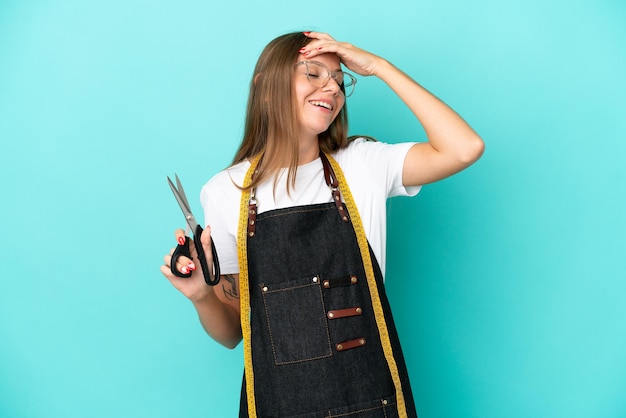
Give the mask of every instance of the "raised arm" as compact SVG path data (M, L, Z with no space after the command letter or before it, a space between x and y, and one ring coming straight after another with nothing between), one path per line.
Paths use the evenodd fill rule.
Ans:
M306 35L315 40L305 47L304 55L311 58L322 53L335 53L349 70L363 76L376 76L385 82L409 108L424 128L428 141L414 145L408 153L403 166L403 185L412 186L430 183L442 179L460 171L472 164L483 154L484 143L477 133L452 109L395 66L383 58L344 42L337 42L327 34L309 31Z

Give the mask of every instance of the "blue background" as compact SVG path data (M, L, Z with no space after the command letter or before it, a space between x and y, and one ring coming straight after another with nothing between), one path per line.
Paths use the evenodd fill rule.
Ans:
M159 274L163 254L174 244L172 231L183 221L165 178L178 172L199 214L199 187L230 161L239 142L250 75L261 48L275 36L291 30L321 30L386 57L455 108L486 139L486 154L477 164L457 176L425 187L417 198L390 200L387 286L404 345L420 417L626 417L626 263L624 258L626 154L626 5L619 0L395 1L294 2L290 1L238 2L104 0L1 0L0 5L0 183L3 196L0 211L0 417L236 417L242 371L242 349L224 350L203 333L190 303ZM360 78L355 95L349 99L352 133L368 134L388 142L424 139L423 131L396 97L379 80Z

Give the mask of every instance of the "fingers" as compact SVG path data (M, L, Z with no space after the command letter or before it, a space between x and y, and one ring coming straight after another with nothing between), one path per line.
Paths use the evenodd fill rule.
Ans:
M179 256L176 261L175 267L177 271L183 274L188 274L191 272L196 270L196 266L194 262L190 259L184 256ZM167 276L172 276L171 269L170 265L171 265L172 254L175 249L171 249L170 254L164 256L164 264L161 269L162 273L164 267L169 274L163 274Z
M174 233L179 244L183 245L185 239L189 239L191 258L181 255L176 260L176 264L174 267L177 271L183 274L188 274L197 270L196 264L193 260L193 258L197 258L197 252L195 248L194 241L185 236L185 231L181 229L177 229ZM203 231L203 232L200 238L209 266L212 262L211 237L210 235L211 231L208 225ZM177 277L171 273L171 266L172 256L175 250L173 247L168 254L163 257L164 265L161 266L161 273L171 280Z
M188 274L196 269L196 267L192 259L184 256L180 256L177 260L176 266L175 266L178 271L184 274ZM179 245L184 245L187 238L185 234L185 230L179 228L175 230L175 236L177 241ZM193 240L190 240L190 250L192 258L194 255L194 244Z
M333 37L326 33L320 32L315 32L312 31L308 32L303 32L303 34L309 38L327 40L334 41Z
M170 279L175 278L170 269L169 265L163 265L159 267L161 272L166 278Z
M177 241L179 245L184 245L186 237L185 236L185 231L182 229L176 229L175 232L175 236Z
M196 254L193 240L190 240L189 244L190 248L191 258L181 255L176 260L176 264L174 267L177 271L183 274L188 274L196 269L196 266L192 259ZM175 277L171 271L171 263L172 255L176 249L172 248L168 255L164 256L164 264L161 268L161 270L165 276L171 279ZM183 229L176 229L174 234L179 245L184 245L187 238ZM169 274L165 273L169 272Z
M325 53L337 53L340 45L333 37L326 33L320 32L303 32L303 34L313 40L299 51L307 57L311 57Z
M311 42L298 51L307 58L311 58L320 55L328 53L335 53L346 66L350 66L350 65L354 59L354 55L362 51L347 42L339 42L326 33L314 32L304 32L304 34L312 40Z
M171 261L171 252L170 255L165 255L163 259L164 260L164 264L160 267L161 273L167 278L171 280L176 278L172 272L170 267Z
M192 259L190 259L184 256L179 256L176 260L176 265L175 267L180 273L184 274L188 274L196 270L196 266Z
M321 32L304 32L305 36L313 40L299 51L304 57L309 58L328 53L332 53L336 54L344 65L351 71L363 76L367 76L376 75L381 59L377 56L371 53L346 42L339 42L329 35Z
M310 43L300 50L305 56L313 56L318 55L322 53L332 52L336 52L336 47L338 43L336 40L326 33L318 32L304 32L304 35L311 39Z

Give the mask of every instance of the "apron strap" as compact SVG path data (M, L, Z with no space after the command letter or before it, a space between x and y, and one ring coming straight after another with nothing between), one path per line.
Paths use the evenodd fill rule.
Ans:
M331 190L332 198L337 208L339 215L343 222L349 222L350 218L345 206L342 201L339 187L339 183L334 171L326 155L320 150L320 157L323 167L325 181ZM255 188L250 189L250 196L247 203L248 207L248 213L247 232L249 238L254 237L255 233L257 210L257 202L255 198ZM253 169L251 173L255 173Z
M335 204L338 210L340 216L343 222L349 222L349 217L344 205L341 199L341 193L339 189L339 183L334 171L325 153L320 151L320 158L323 164L324 174L325 180L327 184L331 189L332 197Z

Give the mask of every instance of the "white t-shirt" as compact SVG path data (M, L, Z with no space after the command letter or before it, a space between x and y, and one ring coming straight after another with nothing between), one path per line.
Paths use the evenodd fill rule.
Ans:
M385 272L386 228L386 199L395 196L413 196L419 192L421 186L407 187L402 186L402 171L405 157L413 143L389 144L358 138L347 147L336 152L333 156L342 169L360 215L367 238L379 263L383 276ZM237 239L240 208L241 191L236 185L241 186L250 163L246 161L230 167L217 174L202 187L200 198L205 217L205 225L209 225L219 258L221 274L235 274L239 272L237 248ZM274 179L269 179L257 187L255 196L258 203L258 213L287 207L331 202L331 191L324 181L322 161L318 158L312 162L298 166L295 186L288 195L286 189L287 170L281 171L274 196Z

